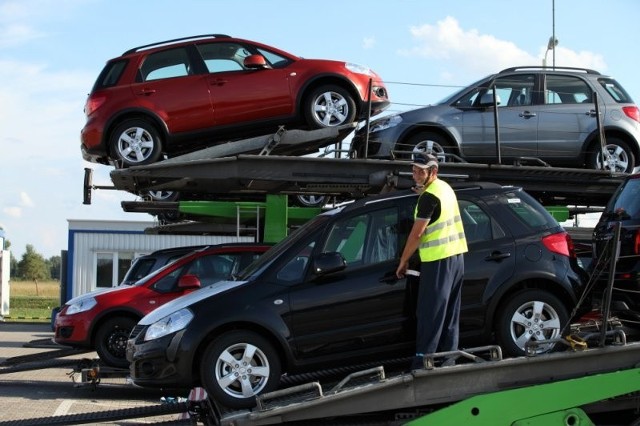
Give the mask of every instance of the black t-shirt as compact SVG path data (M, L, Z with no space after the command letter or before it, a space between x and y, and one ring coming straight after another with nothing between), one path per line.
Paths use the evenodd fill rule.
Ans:
M417 211L416 218L427 220L431 223L435 222L439 217L441 213L441 207L440 200L434 195L428 192L423 192L419 197L417 204Z

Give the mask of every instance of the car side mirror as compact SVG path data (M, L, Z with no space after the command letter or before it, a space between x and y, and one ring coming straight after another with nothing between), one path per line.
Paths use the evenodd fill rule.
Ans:
M195 275L191 274L188 274L181 276L178 282L178 288L183 290L188 289L201 288L201 283L199 277Z
M327 253L322 253L315 258L313 262L313 270L315 274L321 276L340 271L345 269L347 265L346 261L342 255L338 252L329 252Z
M480 102L480 106L484 107L488 107L493 106L494 102L493 92L492 91L488 91L481 96ZM500 105L501 103L500 97L497 94L496 98L497 102L497 105Z
M268 64L263 56L258 54L248 55L244 60L244 64L245 68L252 69L271 69L270 65Z

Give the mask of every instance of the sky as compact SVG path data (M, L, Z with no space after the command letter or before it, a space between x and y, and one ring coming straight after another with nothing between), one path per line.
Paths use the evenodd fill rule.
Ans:
M640 38L640 2L636 0L538 0L531 2L508 0L459 0L446 2L434 0L350 1L254 0L219 1L211 0L0 0L0 225L11 245L12 254L19 260L29 244L47 259L67 249L68 219L133 220L148 221L154 218L144 213L125 213L120 202L137 200L133 194L111 190L94 190L91 206L82 204L84 168L94 169L93 185L109 186L111 167L83 162L80 151L80 131L85 121L83 110L86 97L105 62L132 47L197 34L222 33L271 45L302 57L343 60L369 66L383 77L392 101L387 112L403 111L434 103L461 87L504 68L520 65L541 65L551 35L559 41L555 51L547 52L547 63L556 65L592 68L617 79L638 103L640 99L640 55L636 46Z

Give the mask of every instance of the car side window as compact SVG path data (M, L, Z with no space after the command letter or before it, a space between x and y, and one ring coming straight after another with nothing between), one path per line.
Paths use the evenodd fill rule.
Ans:
M155 283L153 284L152 288L157 291L161 293L166 293L177 290L177 284L178 278L182 275L183 267L180 267L168 274L161 278Z
M258 52L270 63L273 68L280 68L284 67L290 63L291 61L285 57L282 56L268 50L263 49L258 47Z
M276 276L277 279L286 283L292 283L300 281L303 278L312 253L315 246L315 240L313 240L297 252L278 272Z
M546 104L567 104L592 103L592 90L585 81L577 77L556 75L546 75L545 100Z
M490 216L484 212L482 208L475 203L467 200L459 200L459 205L460 213L464 228L466 240L470 244L475 242L492 240L494 237L492 224Z
M214 254L214 255L203 256L196 259L189 265L186 274L196 275L199 279L202 286L210 285L222 280L229 278L233 269L234 256Z
M204 61L209 73L213 73L235 71L241 71L245 69L243 64L246 57L251 54L242 45L235 43L218 42L216 43L208 43L196 45Z
M348 267L377 263L396 258L398 253L398 213L396 207L371 212L337 221L332 227L321 252L340 252L345 259Z
M521 75L512 75L498 78L495 80L496 94L499 100L498 107L515 107L532 105L535 80L535 74L523 74ZM491 88L487 90L492 90Z
M140 81L147 81L186 76L192 72L188 55L184 48L176 48L150 54L144 61L139 71L139 77Z

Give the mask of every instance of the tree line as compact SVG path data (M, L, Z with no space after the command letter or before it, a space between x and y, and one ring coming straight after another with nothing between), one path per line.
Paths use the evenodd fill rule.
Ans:
M44 256L36 251L33 245L27 244L25 253L22 255L20 260L16 259L12 252L10 256L10 278L30 280L35 282L49 280L60 280L61 256L53 256L46 260ZM9 250L11 243L6 239L4 250Z

